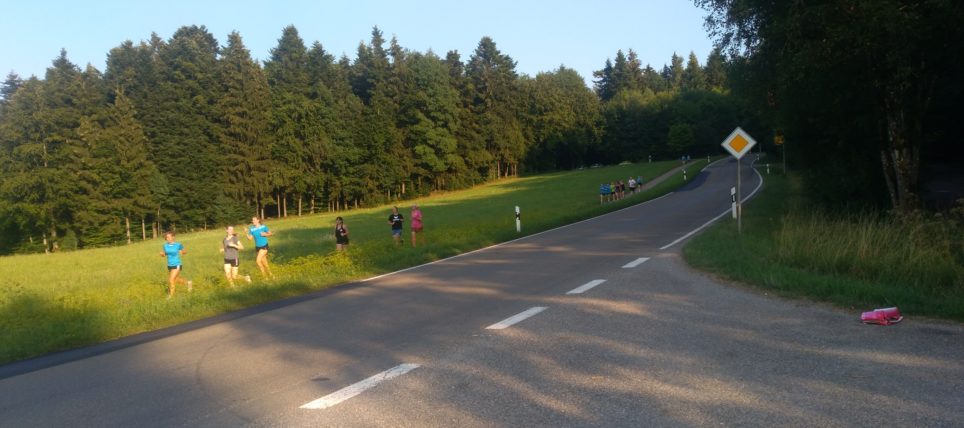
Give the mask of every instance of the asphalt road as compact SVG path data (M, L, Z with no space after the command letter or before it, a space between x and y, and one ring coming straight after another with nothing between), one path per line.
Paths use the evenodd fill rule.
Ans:
M787 301L718 281L685 267L673 242L729 209L729 188L735 180L735 161L716 162L672 195L601 217L440 262L338 288L292 304L198 327L107 352L0 379L0 426L710 426L964 426L964 326L909 319L890 327L860 325L857 313L798 301ZM746 194L758 184L759 176L743 167ZM514 314L533 314L508 326Z

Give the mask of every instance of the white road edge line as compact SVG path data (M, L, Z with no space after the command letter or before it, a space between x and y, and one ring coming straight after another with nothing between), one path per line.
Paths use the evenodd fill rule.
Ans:
M547 307L533 307L523 312L491 325L485 328L495 330L500 329L504 329L533 316L547 309Z
M359 382L303 405L299 408L313 410L329 408L353 397L371 388L384 381L386 381L404 374L419 367L419 365L407 363L382 372Z
M366 282L420 268L466 256L474 253L483 251L528 239L547 233L567 228L586 222L598 219L626 210L639 207L673 195L675 191L655 198L594 217L588 218L583 220L540 232L481 248L423 264L414 266L359 280L356 282ZM726 160L726 158L721 158L702 167L699 172L701 172L713 164Z
M626 265L622 266L622 268L634 268L645 262L649 260L651 258L645 257L641 257L633 261L626 264Z
M732 209L727 209L727 210L702 225L670 243L660 248L660 250L665 250L686 239L728 214L732 213ZM763 177L756 169L752 170L759 176L760 180L756 188L748 195L741 200L741 203L746 201L752 197L762 186L763 182Z
M593 288L607 281L603 279L596 279L598 280L593 280L566 293L567 295L576 294L580 294Z

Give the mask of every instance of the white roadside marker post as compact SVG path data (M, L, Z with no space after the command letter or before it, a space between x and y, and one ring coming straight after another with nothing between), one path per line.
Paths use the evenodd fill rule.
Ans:
M520 208L519 206L515 206L515 213L516 227L517 233L521 233L521 213Z
M736 187L731 187L731 206L733 220L737 218L736 199Z

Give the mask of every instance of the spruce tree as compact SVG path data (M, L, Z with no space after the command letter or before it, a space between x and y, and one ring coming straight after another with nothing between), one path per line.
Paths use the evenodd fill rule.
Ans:
M453 187L464 187L486 181L488 168L494 161L495 157L486 150L486 143L482 134L480 118L473 112L474 98L473 82L465 74L466 65L462 62L459 52L454 50L447 53L445 63L449 71L450 81L454 88L460 95L459 121L460 125L456 132L456 138L459 143L458 148L459 157L465 161L465 170L456 177L452 177L450 181Z
M479 129L487 150L496 159L487 174L495 178L517 173L517 165L525 151L525 144L522 125L519 119L521 102L517 85L516 62L510 57L500 52L491 38L482 37L467 66L467 76L471 83L473 96L472 111L479 116Z
M227 198L220 221L233 221L246 215L260 215L257 204L259 196L271 192L267 186L271 165L269 149L271 142L271 100L267 79L260 67L251 57L238 32L232 32L218 62L218 80L221 86L220 91L223 95L216 101L219 120L218 134L224 167L221 171L222 190Z
M683 78L684 72L683 59L674 52L671 58L671 64L668 69L664 70L669 72L665 77L667 78L671 89L677 91L681 89L683 84Z
M305 196L320 193L324 187L322 171L330 154L331 142L319 118L319 103L311 98L312 92L308 51L296 28L290 25L284 29L277 47L271 50L271 59L265 64L265 70L271 90L273 143L271 153L274 165L268 181L274 189L277 216L286 216L289 196L293 196L295 204L301 202Z
M204 26L180 27L167 43L159 47L159 81L152 98L157 104L149 122L154 128L145 127L151 140L152 158L164 176L170 188L170 196L161 204L170 210L164 221L168 226L205 227L214 224L219 215L214 204L220 192L218 186L223 165L217 145L217 117L216 101L219 97L220 86L216 80L218 43Z
M691 52L689 55L686 67L683 72L683 88L691 90L701 90L706 89L706 80L703 69L700 65L695 53Z
M715 48L709 55L706 62L705 69L706 84L709 89L720 91L726 86L726 60L722 52L719 48Z

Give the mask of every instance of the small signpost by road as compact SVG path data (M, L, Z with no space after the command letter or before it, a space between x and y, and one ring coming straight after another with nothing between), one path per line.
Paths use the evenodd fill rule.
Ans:
M521 233L521 211L519 206L515 206L515 213L516 227L517 233Z
M774 136L773 144L782 148L782 158L783 173L786 174L786 148L784 144L785 140L783 134L777 131Z
M741 184L741 172L740 159L756 145L756 141L752 137L738 126L720 145L737 159L737 182L735 198L735 214L738 225L738 233L742 233Z

